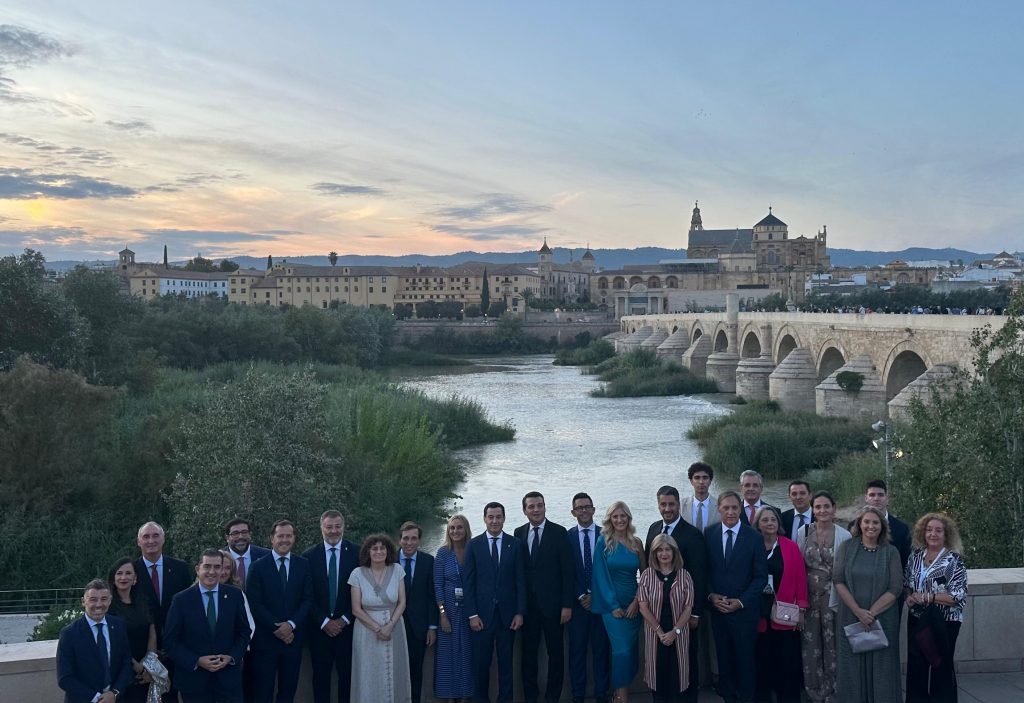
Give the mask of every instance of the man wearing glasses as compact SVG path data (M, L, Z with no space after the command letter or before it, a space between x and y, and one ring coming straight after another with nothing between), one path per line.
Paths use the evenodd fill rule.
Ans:
M230 554L235 563L235 571L241 588L245 591L247 574L253 563L255 561L270 553L270 549L251 544L251 524L248 520L241 518L235 518L228 523L225 528L225 535Z
M609 681L609 644L601 615L591 612L591 592L595 543L600 527L594 523L594 503L587 493L578 493L573 497L571 513L578 523L568 530L567 534L575 565L575 602L569 624L570 659L569 663L573 702L582 702L586 696L587 676L587 653L589 648L592 658L592 666L594 681L593 695L595 700L602 701L606 699Z

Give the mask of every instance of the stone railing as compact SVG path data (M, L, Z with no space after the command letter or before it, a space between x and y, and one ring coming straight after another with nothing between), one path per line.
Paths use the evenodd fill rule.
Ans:
M969 594L964 623L957 644L957 669L962 673L999 673L1024 671L1024 614L1024 568L969 570ZM0 645L0 701L30 701L34 703L61 703L63 695L56 685L55 658L57 641ZM303 666L303 677L297 701L312 700L309 684L309 662L307 656ZM433 681L432 663L428 655L424 675L424 701L434 701L429 694ZM516 694L520 694L518 661L515 667ZM633 689L640 691L645 689L639 678L643 666ZM562 699L569 699L568 680Z

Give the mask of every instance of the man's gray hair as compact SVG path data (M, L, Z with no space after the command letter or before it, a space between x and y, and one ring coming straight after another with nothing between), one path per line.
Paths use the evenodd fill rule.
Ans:
M143 533L147 528L152 527L156 527L163 536L166 533L163 527L158 523L154 521L148 521L138 528L137 537L141 537Z
M750 469L743 471L740 475L739 480L741 484L747 478L753 477L757 479L761 486L763 487L764 483L763 477L757 471Z

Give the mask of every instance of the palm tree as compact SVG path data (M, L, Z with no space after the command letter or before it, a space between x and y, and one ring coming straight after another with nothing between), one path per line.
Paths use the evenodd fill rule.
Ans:
M338 258L337 252L331 251L328 256L329 261L332 267L335 266Z

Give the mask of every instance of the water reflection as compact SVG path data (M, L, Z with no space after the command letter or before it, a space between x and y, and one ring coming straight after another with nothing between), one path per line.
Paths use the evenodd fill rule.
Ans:
M456 367L401 380L403 384L439 398L456 394L479 401L495 421L511 420L517 431L516 441L462 450L457 456L468 467L467 480L456 491L461 497L452 507L452 511L466 513L475 536L483 530L482 509L489 500L505 504L508 532L526 521L521 510L521 495L535 489L545 494L548 518L569 527L573 520L569 512L573 495L581 490L591 495L598 510L594 520L600 522L607 504L622 499L631 507L638 530L645 536L647 525L658 519L655 490L664 483L675 485L683 496L691 492L685 469L702 455L698 447L684 434L697 419L729 413L729 408L698 398L681 397L609 399L589 397L589 391L597 385L593 377L580 374L577 368L552 366L550 355L480 360L492 370L468 374L466 367ZM767 485L764 500L785 506L786 482ZM441 530L425 530L424 547L431 551L442 541ZM716 494L722 485L738 487L738 477L717 477L711 491Z

